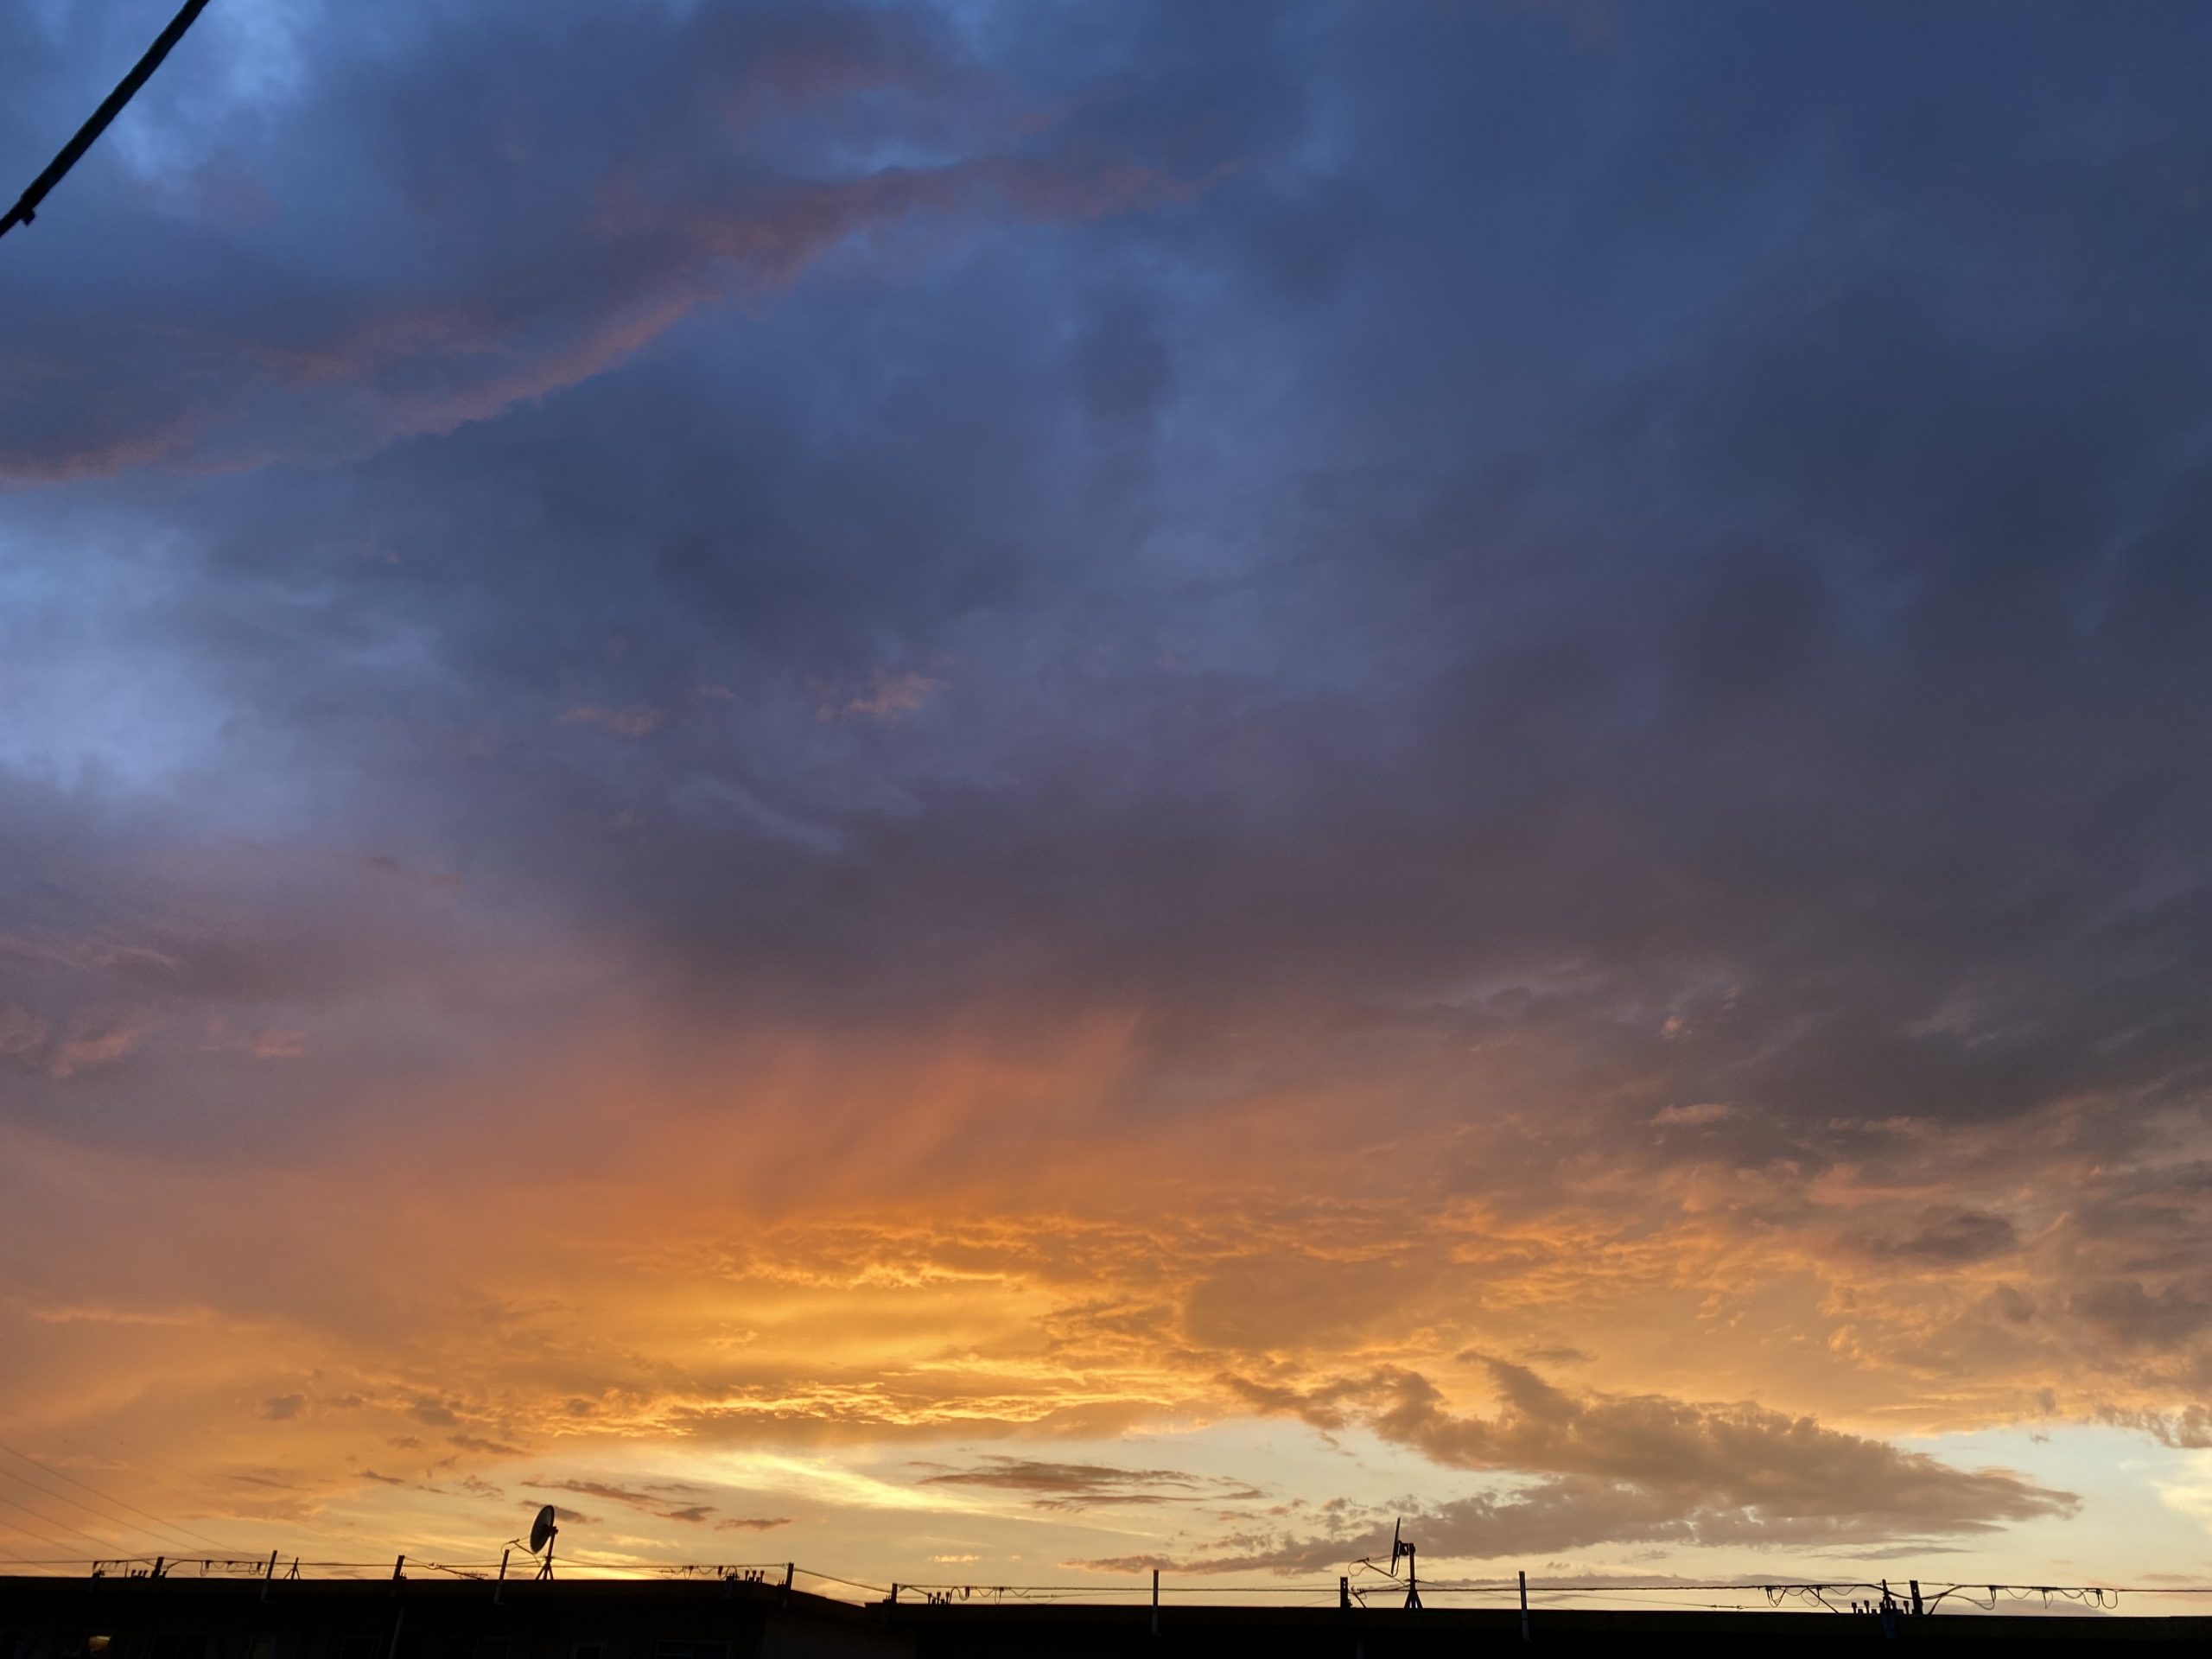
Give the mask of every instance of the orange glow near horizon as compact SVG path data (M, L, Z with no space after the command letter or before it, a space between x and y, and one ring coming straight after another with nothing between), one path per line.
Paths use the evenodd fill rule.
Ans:
M552 1503L567 1561L613 1573L773 1558L868 1582L1260 1586L1321 1598L1402 1523L1439 1578L2116 1582L2212 1594L2212 8L1638 7L1603 1L1042 6L1026 0L212 4L0 257L0 1570L149 1554L480 1566ZM176 0L0 5L0 175L33 179Z
M1337 1462L1348 1488L1375 1491L1377 1458L1437 1457L1447 1491L1514 1468L1572 1479L1584 1453L1514 1420L1515 1378L1533 1373L1586 1414L1644 1402L1605 1429L1628 1479L1646 1455L1666 1481L1680 1433L1777 1434L1775 1456L1813 1430L1836 1438L1815 1459L2022 1420L2063 1427L2157 1406L2156 1389L2121 1394L2094 1353L2068 1362L2003 1317L2017 1269L1928 1272L1855 1242L1916 1222L1927 1199L1915 1185L1796 1172L1579 1165L1526 1125L1487 1199L1463 1178L1481 1133L1420 1141L1330 1098L1264 1102L1270 1137L1213 1120L1128 1131L1106 1109L1127 1031L1100 1027L1049 1046L1059 1064L975 1044L831 1060L822 1046L698 1073L679 1094L639 1088L630 1061L562 1056L505 1093L538 1109L442 1108L402 1141L367 1135L334 1160L204 1166L15 1137L22 1223L53 1239L51 1284L20 1283L11 1299L11 1440L29 1439L99 1483L156 1471L195 1532L349 1560L375 1541L461 1559L535 1502L559 1502L578 1562L787 1554L911 1575L906 1522L968 1528L984 1551L1061 1535L1065 1558L1312 1572L1329 1542L1354 1552L1388 1493L1325 1514L1312 1479ZM2024 1471L2017 1497L1961 1488L1943 1530L2067 1509ZM2059 1262L2081 1247L1999 1168L1990 1192ZM899 1138L843 1156L838 1101L893 1114ZM1406 1378L1438 1399L1449 1443L1500 1446L1462 1456L1402 1415ZM1253 1435L1309 1442L1289 1483L1234 1450ZM1567 1537L1546 1557L1619 1571L1649 1554ZM1750 1398L1804 1422L1722 1428L1725 1402ZM1942 1147L1956 1168L1994 1154L1955 1135ZM1067 1491L1050 1484L1069 1445L1086 1448ZM856 1512L906 1517L887 1531Z

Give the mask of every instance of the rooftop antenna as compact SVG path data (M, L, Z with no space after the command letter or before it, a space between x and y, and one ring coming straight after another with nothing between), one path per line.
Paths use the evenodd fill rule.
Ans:
M1421 1605L1418 1587L1416 1546L1402 1537L1402 1516L1394 1522L1390 1555L1387 1568L1378 1567L1373 1558L1363 1558L1357 1565L1374 1570L1384 1572L1388 1577L1396 1580L1399 1563L1402 1560L1406 1566L1407 1594L1403 1605L1408 1609L1420 1609Z
M1416 1546L1402 1537L1402 1517L1395 1521L1391 1561L1391 1576L1395 1577L1397 1563L1402 1559L1406 1562L1408 1592L1404 1605L1409 1609L1419 1609L1421 1605L1418 1589Z
M556 1507L549 1503L541 1507L534 1521L529 1535L528 1547L533 1556L542 1554L543 1559L537 1577L541 1581L553 1579L553 1545L558 1532Z

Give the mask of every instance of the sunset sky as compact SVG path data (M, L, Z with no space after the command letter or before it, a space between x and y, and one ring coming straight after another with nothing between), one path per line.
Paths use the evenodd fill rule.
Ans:
M0 1566L135 1551L484 1560L552 1501L576 1561L796 1561L869 1581L1327 1583L1404 1523L1433 1573L2212 1583L2212 7L963 0L918 5L642 0L215 0L143 94L0 255ZM11 201L161 28L173 0L22 0L0 7L0 198Z

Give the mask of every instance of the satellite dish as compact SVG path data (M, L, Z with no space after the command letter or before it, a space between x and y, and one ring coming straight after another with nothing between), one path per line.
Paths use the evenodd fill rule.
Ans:
M532 1554L543 1554L537 1576L541 1581L553 1578L553 1545L558 1533L556 1508L550 1503L542 1506L534 1520L529 1535L528 1546Z
M1402 1560L1407 1564L1405 1606L1412 1610L1421 1607L1418 1589L1416 1546L1402 1536L1402 1516L1395 1520L1387 1576L1394 1580L1397 1577L1397 1568ZM1354 1565L1371 1572L1383 1573L1371 1556L1362 1559Z
M1394 1577L1399 1560L1403 1560L1407 1564L1408 1593L1404 1605L1411 1610L1421 1607L1418 1589L1416 1547L1402 1537L1402 1517L1394 1524L1391 1564L1391 1573Z

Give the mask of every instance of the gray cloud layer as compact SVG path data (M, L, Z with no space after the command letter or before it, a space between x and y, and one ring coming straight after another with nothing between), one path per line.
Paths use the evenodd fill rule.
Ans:
M1573 1397L1518 1364L1490 1361L1500 1406L1491 1418L1454 1414L1424 1376L1401 1370L1296 1392L1231 1379L1256 1407L1292 1410L1325 1428L1358 1421L1385 1438L1418 1449L1441 1465L1532 1475L1524 1485L1441 1503L1417 1516L1411 1535L1433 1555L1488 1558L1516 1552L1562 1553L1613 1541L1777 1548L1989 1533L2007 1523L2072 1512L2078 1500L2002 1470L1958 1470L1935 1459L1754 1406L1704 1404L1663 1397ZM1197 1571L1317 1570L1350 1557L1387 1553L1387 1535L1350 1536L1342 1529L1318 1536L1254 1535L1217 1556L1178 1563Z
M1974 1147L1980 1166L1822 1240L1897 1275L2020 1272L1915 1333L1910 1362L1948 1376L2001 1351L2173 1392L2202 1386L2212 1306L2198 1134L2209 1063L2212 539L2212 123L2197 83L2212 18L2193 7L2083 8L1628 10L1595 36L1548 8L1198 8L1165 1L1100 8L334 7L270 34L218 10L0 265L0 1115L65 1141L207 1160L308 1157L324 1135L633 1017L676 1057L727 1031L803 1030L837 1045L1126 1020L1134 1058L1107 1109L1129 1134L1253 1097L1388 1078L1409 1146L1499 1119L1494 1147L1424 1179L1533 1211L1590 1166L1784 1173L1736 1222L1794 1236L1823 1172L1898 1176L1929 1147ZM1537 1486L1437 1516L1465 1535L1781 1537L1812 1512L1800 1482L1847 1489L1846 1533L1969 1529L2063 1505L2008 1477L1957 1473L1755 1409L1534 1394L1495 1421L1445 1414L1406 1375L1372 1419L1441 1461L1540 1471ZM0 17L0 162L36 164L158 6ZM1185 1335L1240 1354L1365 1327L1358 1274L1305 1262L1290 1297L1256 1259L1192 1293Z

